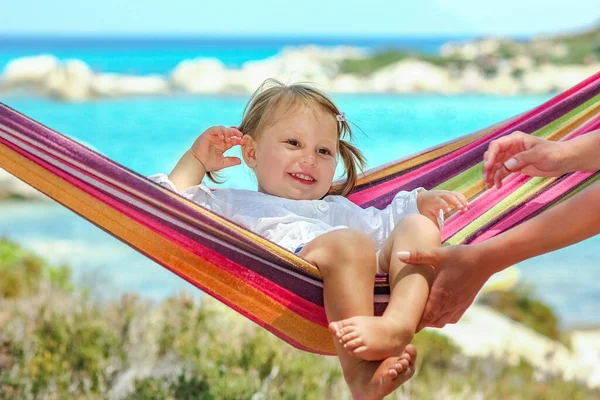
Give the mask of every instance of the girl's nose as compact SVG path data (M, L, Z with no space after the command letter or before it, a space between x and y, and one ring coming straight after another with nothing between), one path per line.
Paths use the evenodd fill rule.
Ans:
M304 155L301 159L301 163L311 165L309 166L314 166L316 163L316 159L314 155L312 154L307 154L309 155Z

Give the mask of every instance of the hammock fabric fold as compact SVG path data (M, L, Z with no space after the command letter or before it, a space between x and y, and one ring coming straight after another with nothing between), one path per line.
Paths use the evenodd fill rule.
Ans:
M54 131L0 103L0 167L34 187L104 230L299 349L321 354L335 354L323 306L322 282L317 268L273 243L179 196L75 141ZM469 212L448 215L443 234L444 244L468 244L488 239L534 216L560 202L599 179L599 172L579 172L556 178L533 178L511 175L500 190L485 190L481 172L483 155L490 141L517 130L552 140L566 140L600 128L600 72L583 82L534 109L494 126L367 172L349 198L359 206L384 208L399 190L410 190L418 186L460 191L470 199ZM375 287L375 311L380 314L387 304L389 289L385 276L378 276Z

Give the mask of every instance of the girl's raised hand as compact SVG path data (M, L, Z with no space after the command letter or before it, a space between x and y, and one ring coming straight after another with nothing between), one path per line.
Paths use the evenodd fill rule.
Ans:
M440 209L444 214L454 208L461 211L466 211L468 207L468 200L462 193L443 190L419 191L417 198L417 206L421 214L429 218L439 226L438 217L440 214Z
M229 167L241 164L240 158L236 157L224 156L223 153L235 146L241 144L243 133L234 127L227 128L223 126L215 126L208 129L201 134L192 145L190 151L193 155L204 167L207 172L215 171Z

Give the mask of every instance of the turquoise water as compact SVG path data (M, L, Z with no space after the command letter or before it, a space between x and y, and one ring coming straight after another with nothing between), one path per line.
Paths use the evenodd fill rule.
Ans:
M43 54L52 54L61 59L69 59L74 58L83 60L95 71L135 74L168 74L181 60L202 57L211 57L219 59L229 68L240 67L244 62L263 59L274 56L286 47L313 44L326 47L331 47L343 45L357 47L368 51L372 51L392 48L431 54L437 53L442 44L451 39L462 38L412 38L384 37L362 38L343 37L333 38L260 37L238 38L234 37L192 38L57 38L0 37L0 70L13 58Z
M126 99L75 104L57 103L40 99L9 97L1 101L61 132L83 141L109 157L145 175L160 172L169 172L181 155L203 129L215 124L238 125L246 97L181 97ZM529 109L547 100L548 96L496 97L488 96L438 96L338 95L333 98L355 126L356 144L364 151L371 167L382 164L484 127ZM0 207L0 236L6 236L36 250L52 261L69 263L76 272L77 279L94 286L106 296L132 290L157 298L185 289L194 290L188 284L79 217L55 203L40 204L2 203ZM600 323L600 269L596 249L600 248L600 239L591 239L576 246L519 264L524 282L535 287L539 295L557 310L564 325ZM228 172L226 186L254 189L255 183L248 169L236 166Z
M57 103L41 99L1 95L0 100L60 132L84 142L116 161L144 175L169 171L198 134L212 124L238 125L247 97L243 96L180 96L156 98L106 100L79 104ZM14 38L0 38L0 70L13 58L48 53L61 59L74 58L83 60L96 71L140 74L155 73L166 74L182 60L200 57L216 57L230 67L238 67L247 61L263 59L278 54L284 47L311 44L326 46L349 45L372 51L389 48L412 50L433 54L450 38L127 38ZM148 296L159 298L185 289L197 293L190 285L63 207L52 202L38 204L0 203L0 236L6 236L37 251L53 262L70 264L79 280L106 296L113 296L125 291L138 291ZM527 110L547 100L548 96L498 97L488 96L456 96L338 95L333 98L355 126L355 142L365 154L371 167L391 161L487 126ZM557 310L563 324L600 323L600 268L596 251L600 246L600 239L591 239L578 245L519 264L525 282L535 287L540 296ZM255 182L249 170L243 167L228 169L225 186L254 189Z

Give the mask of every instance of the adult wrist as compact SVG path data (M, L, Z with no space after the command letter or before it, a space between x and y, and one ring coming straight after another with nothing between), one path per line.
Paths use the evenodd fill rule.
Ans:
M585 169L585 166L581 164L585 159L585 149L583 149L580 142L576 140L570 140L563 143L560 149L560 154L562 157L561 161L563 166L563 172L565 173L572 172Z
M481 243L465 246L470 249L470 250L474 265L479 266L478 272L486 275L486 278L495 274L512 265L514 263L509 259L507 250L502 248L502 244L497 242L498 241L493 238Z

